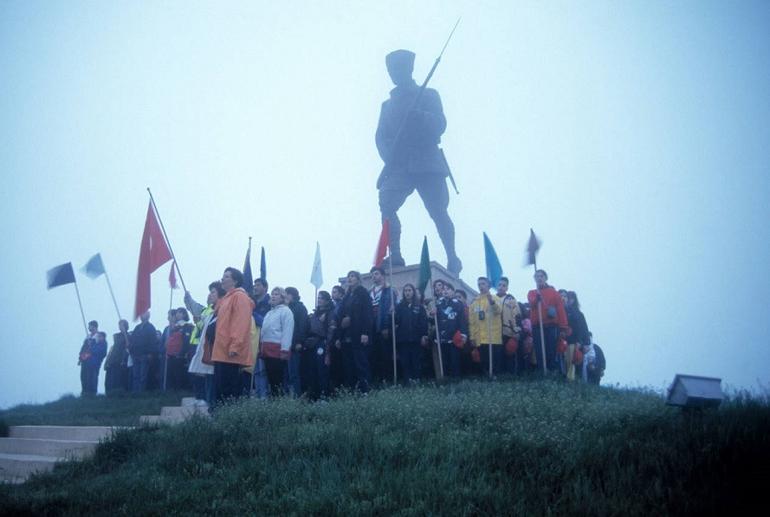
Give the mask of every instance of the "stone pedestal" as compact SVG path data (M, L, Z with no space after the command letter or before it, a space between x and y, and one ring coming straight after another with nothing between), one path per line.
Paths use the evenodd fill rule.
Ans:
M477 290L449 271L443 266L437 262L430 261L432 280L445 280L452 284L455 288L464 290L468 295L468 301L472 300L478 293ZM389 284L395 287L400 296L404 285L408 283L417 286L419 278L420 264L415 264L402 267L394 267L393 270L392 278L388 280ZM362 284L368 289L372 287L371 273L361 271ZM340 285L346 286L346 276L340 279ZM426 298L432 298L432 294L426 287ZM386 276L390 270L386 267Z

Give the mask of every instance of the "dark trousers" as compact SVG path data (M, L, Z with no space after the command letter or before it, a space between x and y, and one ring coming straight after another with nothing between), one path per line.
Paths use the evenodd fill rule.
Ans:
M81 382L82 394L91 395L96 395L98 386L99 365L92 365L88 363L83 363L81 366L81 370L80 374Z
M371 374L369 364L369 345L365 345L358 343L344 342L342 346L343 365L345 373L346 386L352 389L356 389L362 392L367 392L371 383Z
M166 357L166 389L175 390L187 389L188 385L188 377L186 369L185 359L180 357Z
M195 397L198 400L203 400L210 404L212 402L211 391L213 386L212 381L212 375L189 374Z
M423 350L419 343L398 343L398 352L401 364L402 364L402 376L405 381L417 381L420 379L422 366L421 367Z
M546 365L548 371L558 371L559 367L557 360L556 350L559 333L559 328L554 326L543 326L543 334L545 343ZM542 349L539 325L533 325L533 346L537 360L537 370L542 373L543 365Z
M329 379L329 390L331 392L340 388L345 385L345 379L343 363L342 349L330 344L329 348L330 364L328 369Z
M127 379L128 369L124 366L114 366L105 370L105 393L110 393L119 390L123 390L128 391L127 386Z
M373 333L373 342L369 345L370 353L370 367L373 381L377 384L384 382L390 382L393 378L393 360L392 339L388 333L388 336L383 336L381 332L377 331Z
M460 353L456 346L451 342L441 344L442 362L445 376L450 376L456 378L460 377Z
M504 371L505 361L504 347L501 345L492 345L492 371L493 375L498 375ZM482 376L489 376L489 363L490 359L489 344L482 344L479 348L482 370Z
M240 365L231 363L218 362L214 362L214 386L216 403L219 404L230 399L235 399L241 396L242 392L242 385L240 373Z
M397 212L409 196L416 190L435 225L448 257L456 257L455 246L455 229L452 221L448 213L449 194L445 176L441 174L428 174L394 175L386 179L379 188L379 203L382 219L388 219L390 228L390 241L391 253L398 257L401 256L400 245L401 225Z
M307 396L310 400L317 400L319 397L328 395L328 386L329 380L328 367L325 363L325 352L319 355L318 350L324 351L323 346L319 347L314 346L307 350L302 350L300 361L300 373L302 390L302 394Z
M287 361L281 359L264 357L263 361L265 368L271 397L276 397L283 394L283 384Z

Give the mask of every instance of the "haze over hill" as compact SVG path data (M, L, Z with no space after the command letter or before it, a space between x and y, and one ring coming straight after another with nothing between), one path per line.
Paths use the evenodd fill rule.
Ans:
M678 372L720 376L728 386L755 388L767 382L770 286L769 208L770 88L770 5L766 2L597 2L580 6L565 2L343 2L113 3L8 1L0 3L0 229L6 237L0 264L8 279L0 293L4 341L0 373L0 408L26 401L45 401L80 389L76 359L83 331L72 287L45 291L45 270L71 260L77 268L101 251L124 317L133 307L138 252L149 186L153 189L185 281L197 299L227 265L242 266L248 236L266 249L270 284L297 286L308 304L313 295L309 279L316 241L320 241L326 285L351 268L368 269L380 225L374 183L381 166L373 141L379 108L391 87L384 65L384 54L399 47L416 51L415 78L423 79L457 17L464 17L431 84L441 93L448 124L442 143L462 193L450 201L466 282L484 273L482 230L491 237L518 299L532 286L531 271L520 266L530 226L544 239L539 261L556 287L577 290L589 325L608 356L607 382L662 387ZM434 260L445 261L434 228L419 200L412 196L401 211L406 261L416 264L423 235L427 235ZM78 277L87 319L97 319L109 334L117 330L117 320L104 280ZM169 297L165 267L153 277L154 323L162 327Z

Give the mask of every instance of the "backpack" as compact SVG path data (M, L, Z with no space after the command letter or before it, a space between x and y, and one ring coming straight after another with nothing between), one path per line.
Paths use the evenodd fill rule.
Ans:
M596 357L595 362L595 366L597 370L602 371L606 370L606 361L605 356L602 350L598 345L594 343L593 346L595 350Z
M166 355L174 357L179 356L182 350L183 346L183 335L181 330L175 330L172 332L170 332L166 342Z

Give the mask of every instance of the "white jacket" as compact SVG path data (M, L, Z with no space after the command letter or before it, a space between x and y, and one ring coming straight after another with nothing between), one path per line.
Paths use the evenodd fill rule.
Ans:
M291 347L294 328L294 320L293 313L285 304L281 304L274 307L265 315L261 329L260 342L279 343L282 351L290 351Z

